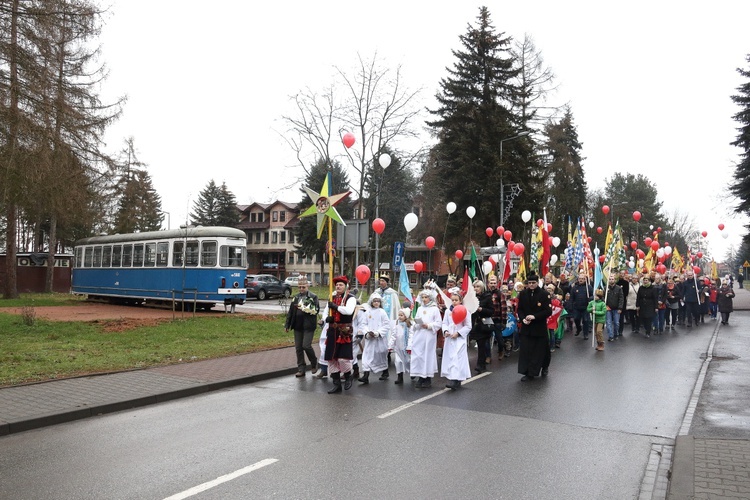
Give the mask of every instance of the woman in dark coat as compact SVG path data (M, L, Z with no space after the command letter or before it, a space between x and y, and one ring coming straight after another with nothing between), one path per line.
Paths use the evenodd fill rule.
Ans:
M717 293L717 301L718 309L721 315L721 324L727 325L730 314L733 310L733 298L735 294L732 289L726 281L723 281Z
M486 288L482 281L476 280L473 284L474 288L479 304L477 311L472 314L472 329L470 333L470 339L476 341L478 354L475 371L479 373L486 371L486 360L490 357L491 353L487 349L494 325L491 319L494 311L492 300L492 295ZM489 325L484 325L485 318L489 320Z
M548 338L547 319L552 313L549 293L538 285L539 277L533 273L527 277L527 287L519 293L517 310L520 330L520 346L518 366L518 373L524 375L521 380L526 381L533 380L541 372L541 376L546 376L551 358Z
M636 301L636 309L645 333L646 337L650 337L652 327L653 319L656 315L658 310L658 291L656 287L652 286L649 275L645 275L642 279L642 283L638 291Z

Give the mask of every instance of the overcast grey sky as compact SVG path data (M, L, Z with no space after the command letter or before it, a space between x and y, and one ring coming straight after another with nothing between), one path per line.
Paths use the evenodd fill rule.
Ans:
M129 96L122 119L107 134L108 147L116 151L127 136L134 136L140 160L147 164L173 228L184 222L200 190L213 178L218 184L225 181L240 203L299 200L298 190L281 190L303 172L288 167L296 161L281 135L285 129L280 116L293 113L288 97L307 87L320 90L331 81L334 65L346 69L355 67L358 53L369 59L376 53L385 66L401 65L409 88L423 88L423 107L432 107L440 80L455 61L450 50L461 49L458 39L476 19L480 4L488 6L496 29L521 40L527 32L557 77L558 90L551 104L570 103L582 144L588 186L598 188L615 172L643 174L658 186L665 212L682 211L694 216L699 230L706 230L708 249L721 261L731 244L738 247L746 220L733 216L727 189L739 151L728 144L736 138L735 107L730 98L742 81L735 68L747 68L744 57L750 50L745 23L750 17L750 1L734 0L704 3L677 1L642 1L617 2L534 0L523 2L436 2L432 1L314 2L292 0L282 3L114 0L102 36L103 58L111 70L105 93ZM719 235L718 223L725 223L728 239Z

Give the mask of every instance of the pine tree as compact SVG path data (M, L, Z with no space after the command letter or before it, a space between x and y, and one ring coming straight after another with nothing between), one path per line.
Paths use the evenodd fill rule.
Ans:
M199 197L193 204L193 211L190 213L191 225L213 226L219 217L221 210L220 202L221 198L221 190L212 178L205 188L199 193Z
M239 221L239 212L237 208L236 196L228 189L225 182L223 182L219 190L219 194L217 202L218 207L218 211L216 219L213 225L233 227L237 225Z
M743 214L750 214L750 65L748 69L737 68L738 73L747 80L737 88L738 93L730 98L741 108L733 117L739 124L737 138L731 144L740 148L740 162L736 165L734 176L735 182L731 187L731 192L739 199L739 203L735 208L735 212ZM746 243L750 244L750 232L743 237ZM746 62L750 64L750 53L746 57Z
M533 145L530 137L521 137L511 141L506 140L522 132L521 118L513 112L514 98L518 91L513 82L519 72L511 53L511 39L494 30L487 7L481 7L476 27L469 25L465 35L459 36L463 49L453 51L456 61L454 67L448 69L449 76L440 81L441 89L437 96L438 109L429 111L437 118L429 123L439 140L425 166L424 176L426 212L432 214L444 214L445 202L454 201L462 211L469 205L476 207L476 215L471 223L476 229L473 234L480 238L485 227L495 227L502 219L499 200L501 183L507 196L510 184L518 184L525 196L515 201L519 215L524 205L535 205L539 179L534 170ZM459 238L468 236L465 218L453 217L449 220L448 233ZM518 216L516 225L520 229L521 222ZM508 220L506 227L514 223Z
M132 170L128 177L123 180L123 188L115 220L115 232L120 234L136 232L156 231L160 229L163 218L160 198L153 187L150 177L145 170Z
M566 230L568 218L574 221L580 216L586 214L587 206L587 186L583 169L581 153L582 145L579 140L576 126L573 121L572 112L568 108L563 117L557 122L550 122L545 126L546 146L550 160L547 169L549 178L548 187L549 196L547 206L548 221L558 226L564 224Z

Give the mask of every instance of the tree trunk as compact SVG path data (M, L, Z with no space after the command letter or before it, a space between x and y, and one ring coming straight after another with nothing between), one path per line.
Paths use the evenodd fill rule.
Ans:
M45 285L44 289L45 293L53 293L54 277L54 267L56 251L56 231L57 219L55 215L52 215L50 223L48 250L47 266L45 280Z

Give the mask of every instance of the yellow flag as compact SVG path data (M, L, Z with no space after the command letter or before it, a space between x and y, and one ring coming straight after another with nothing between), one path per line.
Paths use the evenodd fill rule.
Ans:
M678 251L676 247L674 247L671 256L671 268L679 273L682 272L684 265L684 261Z
M711 265L711 277L714 281L715 280L719 278L717 265L713 258L712 260Z
M521 255L519 264L516 277L516 281L520 281L522 282L526 281L526 275L527 273L523 255Z

